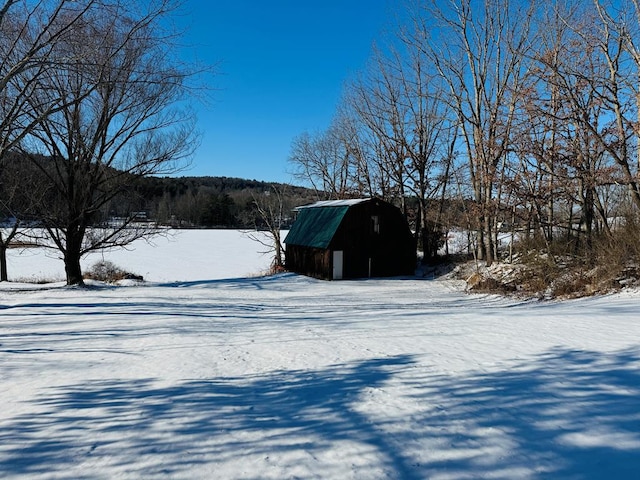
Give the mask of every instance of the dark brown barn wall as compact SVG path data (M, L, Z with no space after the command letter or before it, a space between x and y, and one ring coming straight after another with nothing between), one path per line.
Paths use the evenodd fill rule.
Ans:
M323 279L331 279L332 270L331 261L331 251L316 248L294 245L287 245L285 253L285 265L288 270L305 275Z

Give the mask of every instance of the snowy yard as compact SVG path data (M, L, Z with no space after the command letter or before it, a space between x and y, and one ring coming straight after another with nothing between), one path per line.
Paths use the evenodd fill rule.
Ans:
M640 466L640 292L562 302L520 302L487 295L466 295L458 282L446 280L400 279L325 282L290 274L267 277L254 276L270 263L256 252L261 247L235 232L195 231L159 240L155 248L140 242L132 251L107 253L104 258L147 279L140 285L68 288L61 285L0 284L0 478L57 479L101 478L330 479L601 479L637 478ZM62 264L35 251L11 252L10 278L61 277Z

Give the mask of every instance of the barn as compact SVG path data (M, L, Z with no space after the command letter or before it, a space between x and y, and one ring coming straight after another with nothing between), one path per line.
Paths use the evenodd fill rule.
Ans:
M401 211L391 204L376 198L324 201L297 208L297 218L285 239L285 265L288 270L321 279L333 280L355 278L400 276L414 274L416 265L416 246L414 238Z

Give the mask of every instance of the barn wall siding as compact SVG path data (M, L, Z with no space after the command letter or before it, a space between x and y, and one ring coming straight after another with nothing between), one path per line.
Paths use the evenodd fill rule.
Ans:
M329 250L295 245L287 245L285 252L285 262L286 268L297 273L321 279L329 280L332 279L332 270L331 253Z

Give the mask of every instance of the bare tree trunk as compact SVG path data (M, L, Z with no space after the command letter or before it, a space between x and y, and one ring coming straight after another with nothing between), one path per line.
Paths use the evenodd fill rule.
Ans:
M4 243L0 243L0 282L4 282L8 281L7 260L7 247Z
M84 286L84 281L82 272L81 263L80 265L81 256L79 251L72 251L68 250L65 252L64 259L66 278L67 285L71 285Z
M20 224L16 219L14 224L11 228L8 233L4 234L0 230L0 281L8 281L7 255L7 251L12 241L16 238Z
M84 282L81 265L80 261L83 253L82 245L85 234L85 230L80 226L78 222L74 222L66 228L64 233L65 243L63 254L63 258L65 266L66 279L67 285L76 285L83 286Z
M484 214L484 219L483 230L482 234L484 242L484 249L485 261L487 266L491 266L495 260L494 255L495 249L494 251L493 233L492 235L493 227L493 220L491 215Z

